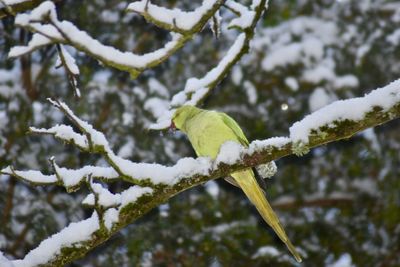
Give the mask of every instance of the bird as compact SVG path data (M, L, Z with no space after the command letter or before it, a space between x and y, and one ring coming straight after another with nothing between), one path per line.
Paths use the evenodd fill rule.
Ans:
M225 113L197 108L191 105L183 105L175 110L171 120L170 129L176 129L186 134L197 156L209 157L215 160L223 144L228 141L236 142L244 147L248 147L249 143L241 128L235 120ZM275 212L274 212L267 199L263 190L257 182L256 177L252 168L247 168L242 170L234 172L230 174L232 183L240 187L248 198L255 206L261 216L287 247L297 262L301 262L302 259L299 253L289 239Z

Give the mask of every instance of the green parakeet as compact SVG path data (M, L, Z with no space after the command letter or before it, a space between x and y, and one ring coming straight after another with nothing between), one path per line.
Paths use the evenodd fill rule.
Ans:
M249 143L240 126L230 117L224 113L204 110L193 106L186 105L177 109L173 115L171 127L175 127L185 133L188 137L195 151L198 156L208 156L215 159L219 152L221 145L228 141L232 141L237 142L243 146L247 147ZM278 218L266 198L264 193L257 182L253 170L250 168L244 170L235 172L230 174L234 181L244 192L257 209L263 218L273 229L279 237L285 244L298 262L303 261L286 234Z

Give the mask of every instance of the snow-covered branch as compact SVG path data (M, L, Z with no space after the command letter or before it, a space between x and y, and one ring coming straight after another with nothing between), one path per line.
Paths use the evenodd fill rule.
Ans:
M249 8L232 1L227 1L226 6L233 11L238 17L232 20L229 25L230 27L239 29L242 33L238 35L235 41L224 56L219 62L217 66L212 69L201 78L191 78L187 80L184 90L176 94L171 101L171 109L163 113L163 115L157 119L157 123L150 126L151 129L165 129L168 125L174 110L173 108L183 105L197 105L201 103L219 83L223 80L230 70L249 50L249 44L253 36L256 25L264 10L267 2L266 0L254 0Z
M193 34L201 30L210 17L218 10L223 1L212 1L208 0L200 7L192 12L186 13L181 11L167 12L166 9L158 7L146 2L136 2L130 5L130 10L139 11L141 3L144 5L144 10L160 9L166 11L153 20L160 21L166 19L179 23L179 27L187 30L183 33L171 33L171 40L161 48L152 52L140 55L129 52L123 52L111 46L104 45L84 31L79 29L72 23L68 21L60 21L57 16L56 9L54 3L50 1L46 1L36 8L29 14L18 14L15 21L18 26L23 27L34 33L29 43L25 46L15 46L9 53L9 58L18 57L25 54L30 53L44 46L55 43L60 44L67 44L95 58L104 64L130 73L134 78L144 70L158 65L169 57L184 45L188 41L192 38ZM185 23L184 19L192 14L191 23ZM147 15L146 11L143 15Z
M45 1L46 0L0 0L0 19L7 16L15 16L17 12L18 13L24 12L32 9L39 5L41 3ZM60 0L53 0L55 2Z
M180 33L184 35L193 34L200 31L208 20L210 19L225 1L223 0L205 0L202 5L191 12L186 12L179 9L169 9L152 4L150 0L142 0L131 3L127 8L128 11L136 12L144 17L148 21L166 30Z
M232 172L272 161L291 154L301 155L307 152L310 148L323 145L329 142L347 138L367 128L376 126L396 118L400 117L400 79L382 88L374 90L366 96L352 99L337 101L307 116L302 120L295 123L290 129L290 137L276 137L263 140L254 140L247 149L233 142L228 142L223 145L216 160L212 161L208 158L184 158L171 167L163 166L158 164L136 163L123 159L115 160L124 171L124 175L131 175L137 180L146 178L150 183L152 187L144 187L135 185L120 193L113 193L99 183L93 182L94 176L102 176L111 179L118 179L117 173L110 169L98 169L88 166L76 171L66 170L54 164L56 175L44 175L40 172L26 171L16 171L9 167L2 170L2 173L10 174L27 181L43 184L60 184L61 179L65 185L64 177L71 177L67 182L74 184L81 182L81 177L85 177L91 192L83 202L84 205L93 206L96 210L90 219L71 225L43 242L23 259L11 262L16 266L59 266L81 257L98 245L106 241L119 230L177 194L192 187L202 184L209 180L227 176ZM66 105L60 102L53 103L68 114L75 124L91 138L94 147L105 146L110 149L104 135L101 135L88 124L75 116ZM59 237L72 229L76 232L86 231L82 236L74 234L65 239ZM61 139L72 140L64 134L53 134ZM109 177L103 174L109 172ZM47 248L54 245L52 249Z

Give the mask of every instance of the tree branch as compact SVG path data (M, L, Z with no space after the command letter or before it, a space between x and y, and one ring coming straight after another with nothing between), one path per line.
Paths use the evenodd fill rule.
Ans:
M229 1L228 0L226 6L237 9L233 12L239 16L239 17L232 20L230 24L230 28L235 28L241 31L242 33L238 35L234 43L229 49L224 57L220 60L218 64L201 78L191 78L187 80L184 90L174 95L171 101L171 108L175 108L184 105L199 105L225 77L233 66L249 51L249 44L253 37L255 28L265 9L266 0L253 0L250 9L240 4ZM169 126L168 122L170 121L172 114L174 110L170 109L157 119L157 123L150 126L150 128L159 130L164 129Z
M203 5L191 12L185 12L178 9L167 9L153 4L148 0L132 2L127 8L128 11L136 12L144 17L149 22L163 29L185 35L190 34L194 34L200 31L208 20L210 19L225 1L226 0L210 0L204 1Z
M34 8L38 6L43 2L47 0L29 0L21 1L18 3L12 4L8 4L9 1L5 0L4 1L0 1L6 4L8 6L2 7L0 9L0 19L1 19L8 16L12 16L16 15L12 13L20 13L25 12ZM59 0L53 0L51 1L56 2L61 1ZM13 12L9 12L10 8Z
M18 57L25 54L30 53L42 47L53 43L70 45L77 49L109 66L113 67L120 70L129 72L133 78L137 77L144 69L155 67L167 59L178 50L187 42L192 39L193 35L200 31L208 21L222 5L223 1L219 0L213 0L214 4L210 6L204 5L206 8L199 8L200 12L196 12L197 22L189 29L183 33L171 33L172 39L161 48L152 52L143 55L139 55L129 52L123 52L111 46L106 46L87 34L86 32L79 29L71 22L58 20L55 5L51 2L47 1L43 3L29 14L21 14L16 17L16 24L34 33L31 40L27 46L17 46L12 48L8 57ZM210 0L207 0L206 4L210 4Z
M348 138L361 131L400 117L400 79L382 88L378 89L363 97L346 100L337 101L307 116L301 121L295 123L290 130L290 137L278 137L267 139L262 141L256 140L251 143L248 148L244 148L237 144L236 149L232 149L232 143L228 142L221 147L220 152L216 160L212 162L205 158L193 159L183 159L174 166L165 168L170 168L165 172L166 176L172 175L176 178L166 183L154 182L154 177L149 177L153 182L153 188L134 186L119 194L101 194L106 188L99 187L95 190L98 198L97 202L106 203L111 199L113 207L106 209L107 205L102 204L103 210L98 206L91 218L78 223L72 224L57 234L44 241L22 260L12 261L17 266L24 266L28 261L30 266L60 266L82 257L91 250L107 240L113 235L160 204L164 203L177 194L188 189L204 183L210 180L226 176L233 172L272 161L291 154L303 155L311 148L323 145L330 142ZM81 226L87 230L86 235L77 237L60 244L60 248L42 257L40 263L35 265L30 262L35 255L41 255L41 250L54 239L59 241L61 236ZM346 114L346 106L354 107L355 101L358 107L356 112L353 108L353 113ZM171 174L171 169L179 170L185 164L190 163L192 170L187 167ZM203 162L208 171L199 171L199 166L195 165ZM321 114L332 110L336 111L326 116L321 119ZM95 201L89 199L85 202L96 205ZM151 169L160 165L150 164ZM229 145L229 158L226 149ZM237 156L232 158L232 153ZM114 203L121 204L117 207ZM311 125L310 121L315 121Z

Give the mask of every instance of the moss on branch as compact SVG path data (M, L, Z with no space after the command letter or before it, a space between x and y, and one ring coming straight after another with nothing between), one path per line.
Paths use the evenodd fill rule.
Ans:
M154 208L167 201L174 196L186 190L211 180L226 176L235 171L255 166L275 160L288 155L294 154L292 141L282 146L267 146L262 149L251 154L247 154L243 155L242 159L233 165L221 164L207 175L198 175L191 177L186 177L176 184L169 186L160 186L156 187L151 195L144 195L137 199L137 201L128 205L122 209L119 216L119 220L109 232L102 227L92 235L90 240L77 244L73 247L65 248L47 264L40 266L60 266L82 257L97 246L103 243L120 230L144 215ZM333 126L323 126L311 132L309 138L310 142L304 145L310 148L320 146L330 142L348 138L361 131L384 123L396 118L400 117L400 102L387 111L374 107L363 119L356 121L347 120L335 122Z

